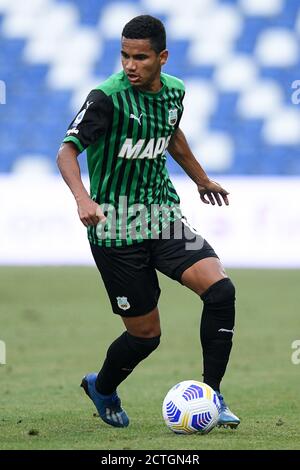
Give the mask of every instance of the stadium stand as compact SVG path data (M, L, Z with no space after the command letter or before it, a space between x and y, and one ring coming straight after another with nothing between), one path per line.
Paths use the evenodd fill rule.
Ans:
M181 124L196 154L210 174L255 175L300 175L300 106L292 103L292 83L299 78L300 54L300 2L292 0L189 0L180 3L169 0L88 0L0 0L0 78L6 85L6 102L0 105L0 172L56 172L55 156L68 124L91 88L112 73L120 69L119 50L120 31L127 20L136 15L146 13L158 16L165 22L168 33L168 46L171 54L165 72L181 77L186 83L185 115ZM182 171L170 158L168 163L171 174ZM80 159L85 172L85 159Z

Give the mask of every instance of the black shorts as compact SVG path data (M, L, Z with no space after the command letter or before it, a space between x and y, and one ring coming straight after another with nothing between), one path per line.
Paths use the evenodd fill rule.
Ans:
M180 222L175 229L171 229L167 239L151 239L121 247L110 247L91 245L92 254L109 296L113 312L125 317L138 316L146 314L153 310L157 305L160 294L160 290L156 270L181 283L181 277L184 271L199 260L210 257L218 257L212 247L204 239L185 223Z

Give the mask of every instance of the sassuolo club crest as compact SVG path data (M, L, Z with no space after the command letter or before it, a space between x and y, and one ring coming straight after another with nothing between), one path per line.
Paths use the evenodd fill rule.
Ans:
M118 307L122 309L122 310L126 310L130 308L130 305L128 301L127 297L116 297L117 301Z
M171 126L175 126L176 122L177 124L178 116L178 110L175 108L169 110L169 114L168 121Z

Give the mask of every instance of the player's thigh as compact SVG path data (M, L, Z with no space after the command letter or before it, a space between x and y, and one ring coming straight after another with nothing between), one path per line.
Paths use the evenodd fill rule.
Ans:
M165 239L152 241L152 252L153 262L156 268L164 274L197 292L203 293L209 286L224 276L226 276L217 255L213 249L205 239L185 222L178 221L171 230L169 235Z
M124 317L136 317L145 315L151 312L156 308L160 294L159 284L155 270L150 263L150 256L147 243L138 243L130 246L120 247L103 247L91 245L91 248L94 259L102 278L111 303L113 312Z
M181 283L195 292L199 295L201 295L212 285L218 281L222 279L227 277L224 269L219 259L214 257L209 257L198 261L184 271L181 277Z

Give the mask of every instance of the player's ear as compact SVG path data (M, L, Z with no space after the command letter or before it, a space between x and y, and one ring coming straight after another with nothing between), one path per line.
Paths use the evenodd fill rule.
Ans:
M164 51L160 52L160 64L161 66L165 64L167 62L168 56L169 55L168 50L162 50Z

